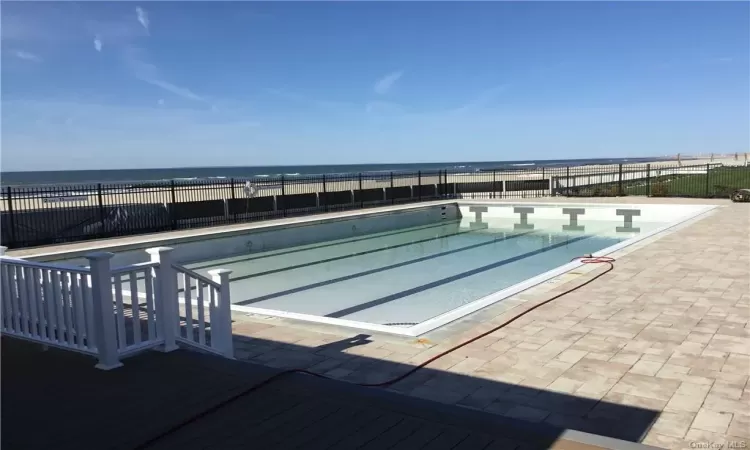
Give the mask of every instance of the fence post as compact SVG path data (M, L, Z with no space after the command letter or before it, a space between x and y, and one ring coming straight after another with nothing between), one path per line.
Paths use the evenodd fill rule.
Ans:
M102 370L110 370L122 366L119 358L111 277L110 260L115 254L107 252L96 252L85 256L89 261L92 295L92 307L94 318L94 337L99 360L95 367Z
M151 262L158 263L158 267L154 269L158 287L158 293L155 297L155 303L157 335L164 339L164 343L160 350L164 352L170 352L177 349L176 340L176 332L179 326L180 317L178 304L177 281L177 273L173 267L173 258L172 254L173 248L169 247L156 247L145 250L150 256Z
M421 171L418 171L418 201L421 202L422 195L421 182Z
M360 208L363 208L364 206L364 198L362 188L363 188L362 181L362 175L361 171L358 175L358 179L360 196Z
M570 176L570 166L566 166L566 196L570 196L570 187L571 183Z
M220 286L215 305L211 304L211 346L221 352L225 357L234 359L232 332L230 286L229 275L233 272L228 269L215 269L208 272L214 282L218 283Z
M10 235L9 240L10 240L9 245L14 246L16 241L15 230L14 212L13 208L12 195L12 190L10 186L6 187L7 196L7 200L9 220L10 233L8 234Z
M622 168L623 170L623 165L621 162L619 165L618 175L619 173L618 180L618 196L623 196L623 184L622 186L623 178L622 180L623 176Z
M651 189L650 170L650 164L651 163L647 164L647 168L646 187L646 196L649 197L651 196Z
M707 199L709 196L709 190L710 164L707 164L706 167L706 171L705 196Z
M329 209L328 210L327 194L326 180L326 176L324 173L322 176L322 185L324 197L325 209L326 213Z
M285 177L282 173L281 178L281 186L282 206L282 216L286 218L286 212L285 191Z
M395 204L394 185L394 183L393 172L390 172L390 180L391 196L392 204Z
M170 184L171 190L171 204L170 213L172 224L172 229L175 230L177 229L176 203L175 185L175 181L172 179Z
M496 198L496 190L497 192L496 185L496 169L493 169L492 174L492 194L491 198Z
M97 188L97 195L98 199L99 213L101 225L101 235L105 235L105 215L103 202L102 185L101 183L98 183Z

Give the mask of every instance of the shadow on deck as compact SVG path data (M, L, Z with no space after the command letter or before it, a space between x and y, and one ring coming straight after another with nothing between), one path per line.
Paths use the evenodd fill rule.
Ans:
M209 413L148 445L143 444L275 374L278 369L182 350L166 354L150 351L126 360L123 367L110 371L95 370L91 357L54 349L44 351L37 345L3 336L2 341L2 449L12 449L182 449L404 449L559 449L575 450L652 448L626 441L639 441L657 417L658 412L538 390L537 397L549 411L578 409L598 416L581 422L580 429L600 436L519 420L461 407L405 396L395 392L297 374L287 375ZM449 383L484 383L486 387L509 388L500 383L450 373ZM396 391L401 383L412 383L442 372L427 368L393 386ZM327 344L325 351L340 351L353 343L345 339L339 346ZM397 371L410 367L372 359L377 365L392 364ZM258 344L275 344L259 339Z

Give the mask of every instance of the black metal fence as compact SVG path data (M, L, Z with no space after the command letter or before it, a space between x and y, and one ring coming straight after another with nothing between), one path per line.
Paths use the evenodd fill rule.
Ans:
M230 224L360 208L444 199L530 198L554 195L571 196L610 196L633 195L706 197L727 197L733 189L750 186L750 166L727 167L715 164L691 165L635 165L521 168L510 170L491 170L467 173L459 171L431 171L264 177L241 179L175 180L168 181L40 186L3 186L0 202L0 243L11 248L17 248L172 230Z

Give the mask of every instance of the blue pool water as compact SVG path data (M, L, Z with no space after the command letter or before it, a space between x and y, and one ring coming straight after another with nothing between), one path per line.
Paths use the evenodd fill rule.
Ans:
M308 245L192 263L187 267L204 274L215 268L231 269L230 283L232 302L236 305L402 327L420 323L565 264L574 257L598 251L633 237L637 232L617 233L613 231L620 223L603 222L587 225L586 232L563 232L558 224L538 222L532 230L475 229L464 219ZM640 234L656 228L659 224L640 227Z

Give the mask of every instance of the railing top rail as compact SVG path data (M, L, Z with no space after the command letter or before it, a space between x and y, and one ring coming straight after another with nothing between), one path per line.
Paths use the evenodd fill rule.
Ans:
M160 264L157 262L147 261L149 262L137 263L130 265L117 267L111 269L111 274L114 275L145 269L153 267L156 267Z
M176 264L172 264L173 268L178 272L186 274L211 286L217 289L220 289L220 284L215 282L211 279L194 271L183 266Z
M0 256L0 263L32 268L64 271L73 273L86 274L90 274L90 269L85 267L75 266L55 263L55 264L32 261L5 256Z

